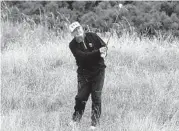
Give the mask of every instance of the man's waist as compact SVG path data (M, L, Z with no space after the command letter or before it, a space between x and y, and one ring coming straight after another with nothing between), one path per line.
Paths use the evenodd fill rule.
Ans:
M78 75L78 77L81 76L86 79L89 80L93 80L97 75L98 77L98 75L100 72L105 70L105 67L101 67L94 70L92 70L81 68L79 67L77 71Z
M81 71L82 71L85 72L83 71L90 72L94 72L100 69L102 69L106 68L106 65L103 64L103 65L89 66L83 66L85 65L81 66L78 66L78 70Z
M77 70L77 73L87 75L93 75L97 73L101 70L105 69L107 67L104 65L100 65L102 66L88 67L81 67L79 66Z

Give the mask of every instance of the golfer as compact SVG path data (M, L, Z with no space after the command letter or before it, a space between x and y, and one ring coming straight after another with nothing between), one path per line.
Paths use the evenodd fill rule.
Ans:
M69 47L72 53L76 60L76 63L78 67L77 71L78 89L77 96L76 94L75 101L74 112L72 116L72 122L71 120L70 125L77 123L79 123L81 119L85 109L85 106L90 94L91 94L92 103L91 124L90 129L94 129L99 125L99 121L101 113L101 97L102 91L105 75L105 71L106 65L105 65L103 57L107 50L106 45L104 42L97 34L89 32L85 33L81 25L77 22L73 22L69 27L69 28L71 32L72 36L74 36L73 40L70 42Z

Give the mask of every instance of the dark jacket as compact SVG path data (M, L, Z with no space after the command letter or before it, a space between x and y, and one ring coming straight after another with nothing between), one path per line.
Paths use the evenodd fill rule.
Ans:
M71 41L69 45L70 49L74 56L76 60L76 65L77 63L78 68L77 72L80 74L87 74L91 73L92 74L96 74L100 69L104 69L106 66L104 62L104 60L100 55L100 53L99 48L104 47L106 45L104 41L96 34L95 33L87 32L89 33L85 33L85 35L84 42L78 43L77 43L75 38ZM85 48L86 47L88 48Z

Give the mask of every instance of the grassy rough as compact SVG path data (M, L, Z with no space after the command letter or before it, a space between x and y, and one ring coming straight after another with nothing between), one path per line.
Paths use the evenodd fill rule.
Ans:
M5 21L2 25L2 39L3 49L1 53L1 131L70 131L71 129L67 125L71 118L73 112L74 100L76 93L76 68L75 61L69 49L68 45L72 37L67 34L65 38L55 36L53 32L47 30L41 26L37 26L34 30L26 23L14 25ZM177 131L179 127L179 52L178 39L171 42L155 38L151 40L146 38L140 39L134 36L124 35L120 38L113 36L110 41L108 55L105 61L107 66L105 82L103 92L103 97L101 123L99 131ZM88 101L84 116L80 125L80 130L85 131L88 129L90 123L91 101ZM102 38L107 42L107 38Z

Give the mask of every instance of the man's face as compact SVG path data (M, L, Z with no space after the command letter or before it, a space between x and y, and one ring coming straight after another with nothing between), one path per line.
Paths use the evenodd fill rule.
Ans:
M83 28L80 26L78 27L76 27L72 33L73 36L76 37L83 36L84 34Z
M82 27L80 26L76 28L75 28L73 32L72 33L72 34L76 39L78 43L82 42L84 38L84 31Z

